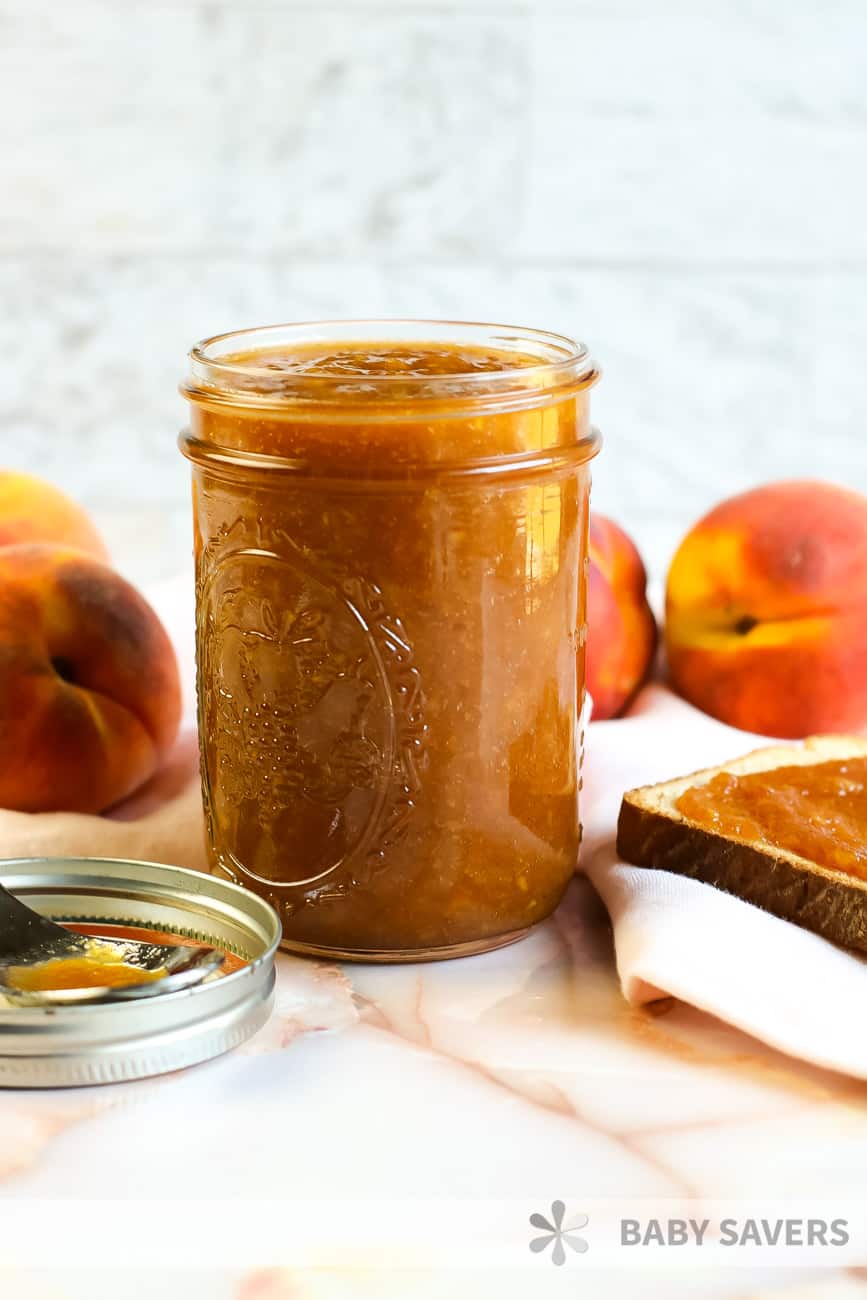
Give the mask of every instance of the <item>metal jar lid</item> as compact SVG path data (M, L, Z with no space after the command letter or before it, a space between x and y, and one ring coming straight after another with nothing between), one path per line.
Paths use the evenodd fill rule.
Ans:
M7 888L39 912L57 921L147 928L209 943L245 960L246 966L186 990L134 1001L51 1008L8 1007L0 1000L0 1087L51 1087L101 1084L156 1075L208 1060L242 1043L264 1024L270 1014L275 980L274 957L281 936L280 919L268 903L243 888L211 876L176 867L145 862L91 858L35 858L0 861L0 879Z

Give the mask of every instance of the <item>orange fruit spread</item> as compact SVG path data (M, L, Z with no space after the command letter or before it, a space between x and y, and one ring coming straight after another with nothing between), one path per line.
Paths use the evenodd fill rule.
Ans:
M587 434L584 398L546 388L542 357L504 349L387 340L248 350L222 359L239 370L230 391L203 397L191 412L191 432L203 447L285 457L307 467L301 476L199 467L194 480L203 761L213 867L268 897L280 909L286 940L332 952L414 952L488 941L520 931L551 913L572 876L578 852L578 700L583 692L584 593L578 575L586 537L589 472L584 466L528 470L512 463L518 455L571 453Z
M75 922L67 925L69 929L91 940L85 953L78 957L54 959L38 964L6 968L5 978L8 985L22 992L38 992L101 987L120 987L159 980L168 973L164 968L148 971L124 961L121 950L101 940L132 941L143 943L172 945L181 943L189 947L210 946L202 941L169 932L102 922L98 923ZM227 975L243 968L246 960L226 951L218 976Z
M9 986L22 992L38 992L109 987L116 988L159 980L166 975L165 969L148 970L126 963L113 946L92 940L86 951L79 956L54 958L42 963L31 965L10 967L5 975Z
M380 376L434 377L480 373L485 374L539 366L539 358L525 353L430 343L402 345L388 342L379 345L346 343L338 347L320 344L303 347L257 349L228 356L225 360L236 365L251 365L259 370L298 376L302 375L357 379Z
M677 811L709 831L744 842L759 842L799 855L821 866L867 879L867 756L783 767L742 775L721 772L706 782L689 788L676 800Z

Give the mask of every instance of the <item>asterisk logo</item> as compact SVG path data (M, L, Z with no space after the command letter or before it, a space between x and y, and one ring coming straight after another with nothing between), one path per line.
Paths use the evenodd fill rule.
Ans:
M577 1253L585 1253L589 1248L589 1244L576 1230L585 1228L589 1222L589 1216L582 1214L564 1226L565 1205L561 1200L555 1200L551 1206L551 1218L550 1222L543 1214L535 1213L530 1216L530 1224L535 1228L543 1230L544 1235L533 1238L529 1244L531 1252L540 1253L553 1243L552 1258L553 1265L562 1266L566 1259L564 1243Z

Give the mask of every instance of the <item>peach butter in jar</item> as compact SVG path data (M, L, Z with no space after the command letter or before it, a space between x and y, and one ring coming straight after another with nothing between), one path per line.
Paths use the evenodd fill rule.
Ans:
M590 461L600 442L589 423L588 392L598 374L585 349L558 335L502 326L388 321L279 326L220 336L193 348L185 386L192 418L180 444L193 465L199 716L204 797L212 868L268 898L282 917L285 946L296 951L366 960L413 960L478 952L514 940L549 914L559 901L577 862Z

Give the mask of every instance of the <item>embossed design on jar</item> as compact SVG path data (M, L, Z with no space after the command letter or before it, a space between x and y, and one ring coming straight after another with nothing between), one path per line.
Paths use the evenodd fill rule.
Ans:
M378 587L354 575L339 581L315 574L301 551L279 554L271 549L247 546L220 555L211 550L200 570L198 635L203 784L209 828L221 868L236 880L251 880L281 891L303 885L305 901L338 895L369 879L382 864L386 851L405 835L421 783L427 729L418 670L402 622L388 612Z

